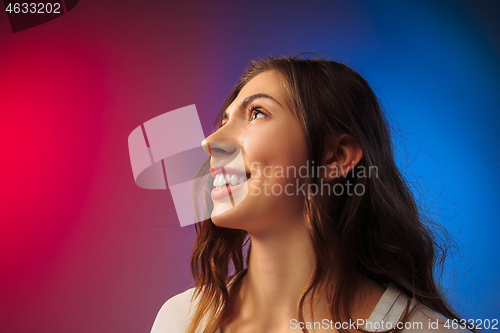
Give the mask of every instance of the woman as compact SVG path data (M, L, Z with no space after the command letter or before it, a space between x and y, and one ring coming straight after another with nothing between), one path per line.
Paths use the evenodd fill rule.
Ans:
M413 197L394 162L389 127L373 91L361 76L343 64L332 61L294 57L271 58L253 61L224 102L216 122L216 131L204 141L211 156L212 177L211 200L206 204L213 204L212 218L196 226L198 236L192 258L192 271L197 286L167 301L158 314L152 332L216 332L227 333L250 332L304 332L418 330L427 331L448 330L456 316L440 293L433 274L437 251L433 236L423 221ZM217 162L239 150L243 157L246 177L234 176ZM218 192L228 189L230 195L237 196L243 182L246 187L242 198L226 210Z

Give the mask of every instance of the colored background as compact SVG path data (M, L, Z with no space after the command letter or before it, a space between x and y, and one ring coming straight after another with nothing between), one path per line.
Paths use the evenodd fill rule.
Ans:
M309 1L188 2L189 1L82 1L70 12L46 24L13 34L4 11L0 18L0 331L57 333L148 332L163 301L190 286L189 255L194 234L192 227L180 228L169 191L142 190L134 184L128 155L127 136L135 127L157 115L195 103L206 134L210 133L211 126L220 105L248 60L270 54L298 51L318 52L356 65L378 92L400 134L396 137L398 162L424 199L431 214L454 235L460 252L452 251L444 282L452 302L465 318L500 319L499 217L500 115L500 40L499 7L496 1Z

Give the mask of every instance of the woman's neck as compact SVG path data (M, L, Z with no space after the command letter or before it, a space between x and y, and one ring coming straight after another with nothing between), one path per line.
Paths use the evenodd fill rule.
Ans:
M313 273L315 265L315 257L313 248L310 243L305 224L301 224L305 227L289 229L285 232L268 233L264 235L251 235L251 250L247 274L242 289L248 298L257 304L269 304L269 311L275 308L288 309L296 314L296 305Z
M238 292L232 296L232 313L229 318L232 322L231 327L239 326L246 322L251 321L254 329L263 332L274 332L281 331L286 327L290 327L290 319L297 319L297 305L313 273L315 265L315 258L314 251L309 239L307 229L303 221L298 221L291 229L289 223L285 231L281 230L274 232L269 232L258 234L250 234L251 248L247 273L236 287Z
M231 310L225 323L223 332L244 331L276 332L288 331L292 319L298 319L297 312L297 305L311 278L315 267L315 253L309 238L305 222L297 223L295 228L287 227L286 231L269 232L258 234L250 234L251 248L247 273L241 280L234 285L235 291L231 296ZM373 309L383 293L384 289L372 281L361 276L356 276L360 279L360 288L351 304L356 306L356 310L352 314L354 318L367 318ZM304 305L304 316L306 321L319 320L330 317L326 295L320 295L321 299L314 308L314 319L310 315L309 306L310 298L306 298Z

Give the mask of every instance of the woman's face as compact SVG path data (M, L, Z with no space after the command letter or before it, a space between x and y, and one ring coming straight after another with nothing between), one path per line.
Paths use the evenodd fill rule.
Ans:
M307 148L305 136L299 121L289 108L291 104L284 90L284 85L280 76L271 70L257 75L244 86L236 98L227 108L220 128L206 139L211 148L211 162L213 179L216 186L212 192L214 207L212 214L212 222L219 226L246 230L251 233L261 232L271 229L277 230L290 223L302 223L303 201L303 193L300 189L300 179L294 175L307 162ZM220 174L224 159L235 152L235 147L239 147L247 177L241 178L241 174L229 167L224 173L228 175L228 183ZM231 206L227 196L220 195L229 185L237 205ZM241 183L245 178L249 178L244 186L248 191L242 190ZM236 176L231 183L232 169Z

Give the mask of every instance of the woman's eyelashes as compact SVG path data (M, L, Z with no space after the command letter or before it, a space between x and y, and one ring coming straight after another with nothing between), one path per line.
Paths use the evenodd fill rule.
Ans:
M249 122L250 122L256 119L265 118L269 118L267 112L260 107L256 106L253 106L248 109L248 113L247 117ZM221 123L219 126L219 128L223 127L229 120L228 114L224 114L222 118Z
M250 114L249 121L252 121L256 119L264 118L268 118L268 116L263 112L261 108L254 106L252 106L249 111Z

